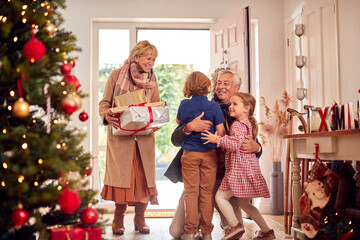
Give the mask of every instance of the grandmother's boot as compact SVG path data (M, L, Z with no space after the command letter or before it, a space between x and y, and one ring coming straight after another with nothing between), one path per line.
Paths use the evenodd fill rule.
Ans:
M114 220L113 218L112 228L113 234L118 235L123 235L125 230L124 223L124 218L125 214L124 214L127 208L127 204L117 204L116 202L115 206L116 206L114 214Z
M150 228L147 226L145 222L144 213L147 207L148 203L136 202L135 205L135 209L134 226L135 230L140 232L141 233L146 234L150 233Z

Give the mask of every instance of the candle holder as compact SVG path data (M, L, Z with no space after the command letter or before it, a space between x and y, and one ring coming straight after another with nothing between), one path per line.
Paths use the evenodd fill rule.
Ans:
M295 32L296 36L300 37L301 36L304 34L304 24L295 24Z
M302 100L306 97L307 89L305 88L297 88L297 90L296 95L297 99L301 101Z
M301 69L305 64L305 56L303 56L299 55L301 56L296 56L296 66Z

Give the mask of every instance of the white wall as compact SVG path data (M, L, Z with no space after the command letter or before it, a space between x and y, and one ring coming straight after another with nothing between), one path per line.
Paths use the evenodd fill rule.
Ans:
M357 92L360 88L360 45L359 41L360 37L360 27L356 24L360 22L360 0L338 0L338 16L339 24L338 22L339 50L340 74L340 98L342 103L353 102L357 99L360 99L360 94Z
M360 36L360 28L355 24L360 22L360 0L337 0L338 10L338 31L339 65L340 95L340 103L343 104L351 101L354 102L360 98L358 91L360 88L360 46L359 42ZM284 0L284 22L289 18L294 10L305 2L305 0L296 0L288 1Z

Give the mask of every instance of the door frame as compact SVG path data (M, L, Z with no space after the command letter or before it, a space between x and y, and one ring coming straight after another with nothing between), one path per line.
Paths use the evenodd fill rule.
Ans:
M104 19L92 19L91 26L91 77L90 75L91 108L93 111L98 112L98 103L99 95L98 88L105 88L106 82L98 82L99 71L98 67L99 65L99 29L129 29L130 34L129 49L136 44L137 34L137 29L205 29L209 30L211 25L215 23L215 19L158 19L154 18L150 19L135 19L131 18L121 19ZM93 163L93 169L91 177L91 188L100 192L99 179L100 179L99 170L99 151L106 151L106 145L99 145L98 142L99 135L98 130L98 118L96 117L91 120L91 130L92 134L91 147L94 158ZM106 211L114 211L114 203L98 203L97 206L102 208ZM99 195L97 195L98 201Z

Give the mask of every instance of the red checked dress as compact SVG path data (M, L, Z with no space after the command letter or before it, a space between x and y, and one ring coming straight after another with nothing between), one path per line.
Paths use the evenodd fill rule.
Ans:
M222 137L218 137L217 142L217 146L226 149L225 162L225 175L218 190L226 191L230 189L235 197L248 198L253 198L262 197L269 198L270 196L266 182L261 172L259 162L254 153L244 153L240 152L240 147L245 138L246 135L252 135L252 126L249 120L235 120L230 128L229 134Z

